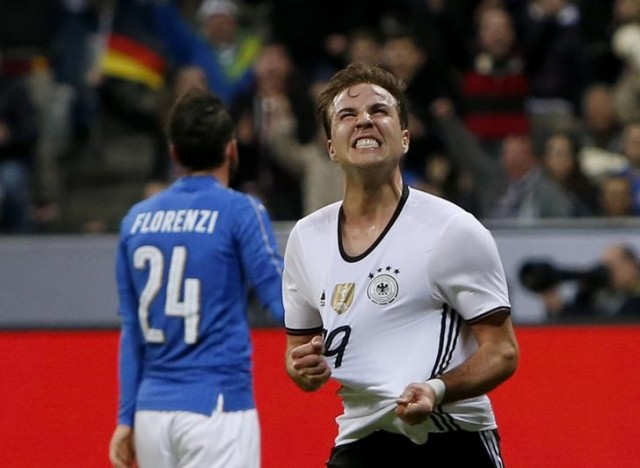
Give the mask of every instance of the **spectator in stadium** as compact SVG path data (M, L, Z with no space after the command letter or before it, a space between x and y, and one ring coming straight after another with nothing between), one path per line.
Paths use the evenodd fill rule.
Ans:
M271 115L280 102L286 102L296 121L296 137L300 144L311 143L317 131L313 102L308 86L292 62L286 46L279 42L270 42L264 44L255 65L255 80L250 89L237 96L230 108L236 127L241 158L239 170L231 185L246 193L251 193L262 199L274 220L291 220L299 218L302 213L300 180L289 173L271 156L268 140L268 133L271 122Z
M583 96L581 109L582 129L581 127L582 146L596 147L605 151L616 152L620 150L621 126L615 112L612 91L610 86L600 83L594 83L587 88Z
M326 132L329 155L341 165L345 175L344 201L328 206L299 221L291 232L286 250L283 289L287 335L286 368L293 381L304 391L316 391L332 377L340 382L344 412L338 419L339 430L327 467L373 467L393 454L394 466L462 466L471 458L477 467L502 466L494 416L486 393L506 380L516 368L519 353L511 323L507 286L497 249L488 231L470 214L444 200L404 185L399 164L410 143L407 103L401 82L382 68L353 63L333 76L319 99L318 109ZM463 242L471 256L457 253ZM442 347L450 350L448 357L441 354Z
M461 67L460 80L460 99L461 115L467 128L478 138L483 148L497 159L502 139L509 135L529 134L530 124L525 104L529 89L529 80L525 73L526 65L519 45L510 13L503 7L485 7L481 5L478 14L475 46Z
M253 81L253 70L262 46L262 38L252 30L242 27L239 23L240 12L237 4L230 0L203 0L196 19L202 25L203 35L202 37L173 2L163 1L156 8L156 25L168 49L170 56L177 67L196 66L203 70L210 90L221 98L226 105L230 105L239 94L249 88Z
M343 177L339 165L328 157L325 137L322 127L318 125L315 138L306 143L301 143L297 135L297 121L292 111L290 102L284 97L273 99L270 111L270 123L266 130L269 153L273 159L281 168L300 180L302 192L302 205L303 215L307 215L322 207L342 199L343 191ZM311 87L312 96L317 97L326 84L326 80L318 77Z
M631 22L635 22L640 19L640 3L636 0L615 0L606 2L581 0L576 3L580 11L581 19L581 27L585 43L585 50L591 73L591 82L612 85L618 79L623 67L623 62L615 54L611 46L611 39L616 30L622 25Z
M382 55L383 41L379 34L375 30L367 29L359 29L351 33L348 38L348 43L346 51L346 61L345 66L349 63L361 62L375 65L379 65L382 60Z
M443 99L434 104L433 111L437 118L438 129L443 139L448 155L463 169L471 174L481 200L480 216L495 219L510 219L528 222L542 218L572 217L579 213L574 198L545 174L531 139L529 135L512 135L504 139L501 145L499 161L494 159L489 153L485 152L479 142L466 128L459 117L457 117L450 102Z
M64 0L60 2L62 11L53 37L52 56L56 82L60 85L69 87L71 91L70 120L70 140L75 141L83 141L89 138L99 112L97 88L100 76L99 65L102 51L101 46L103 40L106 11L108 2L104 0Z
M267 212L254 198L228 189L229 178L238 161L232 121L221 101L213 95L194 91L177 101L167 126L171 154L186 173L167 189L135 205L123 219L116 263L116 274L119 296L119 310L122 326L119 360L120 393L117 426L111 440L109 454L114 467L148 466L153 467L190 466L259 468L260 464L260 432L253 391L250 339L247 312L247 282L254 286L259 301L281 322L283 315L281 292L282 261Z
M312 80L318 79L326 81L327 75L331 75L340 69L346 66L350 63L359 62L380 65L382 61L383 49L385 34L381 31L375 29L362 27L354 30L343 38L344 44L331 60L327 61L321 61L313 68L309 74Z
M599 204L598 215L603 217L614 218L635 216L633 198L633 187L630 179L622 175L611 175L602 179L599 183Z
M167 108L171 100L173 75L175 68L170 58L168 45L163 40L165 32L155 21L157 3L144 0L118 0L113 2L108 34L105 41L101 64L100 99L101 129L105 129L111 124L115 123L124 130L145 137L151 157L150 171L144 176L148 181L144 192L149 192L171 180L171 162L162 128ZM94 150L93 158L101 154L104 144L101 130L97 143L91 146Z
M546 140L542 155L542 165L546 174L575 199L576 216L591 216L596 214L598 202L597 197L597 185L582 171L578 157L579 151L576 139L567 133L558 132L553 134Z
M335 69L343 65L349 42L349 35L354 31L365 29L380 31L386 9L395 7L398 2L388 2L380 0L324 0L320 2L302 2L298 0L270 0L269 5L269 28L274 39L284 44L290 52L291 58L300 72L306 75L312 75L316 70L328 68Z
M627 162L627 167L622 171L619 174L628 178L632 185L634 214L640 214L640 121L634 121L629 123L624 127L623 136L623 154L626 158Z
M622 127L615 113L612 90L610 86L600 83L594 83L587 88L582 99L581 118L577 129L578 141L580 148L579 157L581 166L587 176L595 180L613 171L620 170L627 165L625 159L621 154L622 144Z
M438 98L450 98L455 94L452 78L444 64L437 62L428 51L427 46L417 34L408 30L401 30L391 35L385 40L382 52L382 65L397 77L405 83L407 95L410 103L409 114L409 130L412 136L412 144L403 160L403 170L407 178L415 178L422 172L429 154L441 148L441 143L433 129L432 115L429 111L431 104Z
M570 131L574 129L582 95L591 78L591 73L585 50L585 44L581 29L581 19L579 7L570 0L532 0L527 3L526 13L522 17L523 31L523 43L530 86L530 90L527 105L530 116L534 141L538 144L550 133L556 131Z
M557 320L583 318L621 319L623 320L640 318L640 260L634 248L630 245L618 243L606 247L601 253L598 264L590 269L583 270L577 269L565 269L565 271L573 271L577 285L572 297L568 299L564 298L559 287L560 283L554 283L539 293L545 305L549 318Z
M107 6L108 2L104 0L62 0L57 2L58 8L51 37L49 41L49 55L51 67L51 82L44 86L41 80L40 88L35 94L40 94L37 110L39 117L39 136L35 154L35 167L34 194L36 201L34 220L40 230L47 228L60 217L60 201L65 189L66 173L62 163L64 159L75 161L77 157L90 153L89 158L95 158L96 131L100 116L98 86L100 79L100 62Z
M616 310L616 314L623 316L629 315L640 319L640 259L635 249L628 245L622 244L616 244L606 248L601 255L601 262L607 270L609 275L609 285L615 291L619 301L619 306Z
M636 0L618 0L613 4L614 16L614 26L609 46L609 50L618 58L621 64L621 69L613 85L613 92L616 112L618 117L623 124L640 119L640 106L637 102L637 96L640 89L640 56L638 49L640 42L640 2Z
M35 108L25 82L21 79L8 76L3 70L2 57L0 57L0 232L23 232L32 228L31 209L31 184L33 180L33 158L38 136L38 129Z
M467 211L473 214L478 213L480 209L476 194L476 188L473 180L469 172L461 171L454 165L452 160L445 153L435 152L428 157L424 170L416 179L409 179L404 172L404 178L407 185L419 189L446 199L456 204Z

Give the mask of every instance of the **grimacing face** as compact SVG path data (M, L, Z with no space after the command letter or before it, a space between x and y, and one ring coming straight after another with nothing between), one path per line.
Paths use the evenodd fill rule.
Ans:
M409 145L409 131L401 128L396 99L385 89L374 84L362 83L345 89L336 96L330 109L331 139L326 142L331 160L337 160L345 169L351 167L361 167L382 162L387 162L397 165L401 157L407 152Z

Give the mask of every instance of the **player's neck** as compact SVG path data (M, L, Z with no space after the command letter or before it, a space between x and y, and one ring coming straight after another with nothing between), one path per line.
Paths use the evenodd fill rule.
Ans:
M399 201L402 195L402 186L396 189L395 185L390 184L380 187L375 191L362 190L358 191L346 191L342 207L342 220L340 234L344 251L351 256L356 257L369 250L385 231L392 219L397 209Z
M393 214L402 195L403 187L403 183L402 179L399 175L388 181L381 184L372 184L366 181L362 183L358 181L351 181L347 182L342 206L345 217L345 220L370 219L386 218L389 214Z
M218 167L220 168L213 169L196 171L192 171L187 174L190 176L209 176L214 177L222 186L229 187L229 173L228 168L224 167Z

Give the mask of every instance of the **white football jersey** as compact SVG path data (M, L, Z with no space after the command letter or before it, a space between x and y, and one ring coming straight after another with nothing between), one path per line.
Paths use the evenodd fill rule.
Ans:
M340 234L341 202L330 205L298 221L292 230L286 247L283 286L286 328L289 334L324 333L325 354L334 378L342 385L340 392L345 411L338 417L339 431L335 445L352 442L380 429L404 434L417 443L425 443L428 433L461 429L475 431L497 428L488 396L483 396L438 406L428 422L411 427L395 416L396 399L409 383L426 381L464 362L478 347L468 325L498 311L510 309L506 280L495 242L487 229L473 216L450 202L405 186L398 208L383 234L364 254L350 258L342 248Z

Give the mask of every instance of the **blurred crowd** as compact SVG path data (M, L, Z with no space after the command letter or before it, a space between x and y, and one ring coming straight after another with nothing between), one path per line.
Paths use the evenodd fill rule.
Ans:
M294 0L26 0L0 5L0 232L38 232L59 215L59 200L66 187L61 162L93 157L110 141L102 123L107 113L153 140L153 158L145 193L151 194L180 175L169 159L163 129L164 117L173 99L191 87L207 88L221 97L235 118L241 163L231 185L261 198L275 220L293 220L342 197L342 181L338 168L327 158L324 133L315 115L315 98L328 78L347 63L360 61L383 65L405 82L410 102L411 147L404 161L404 179L409 185L447 198L483 219L511 219L526 223L544 218L630 218L640 213L640 0L325 0L318 2Z

